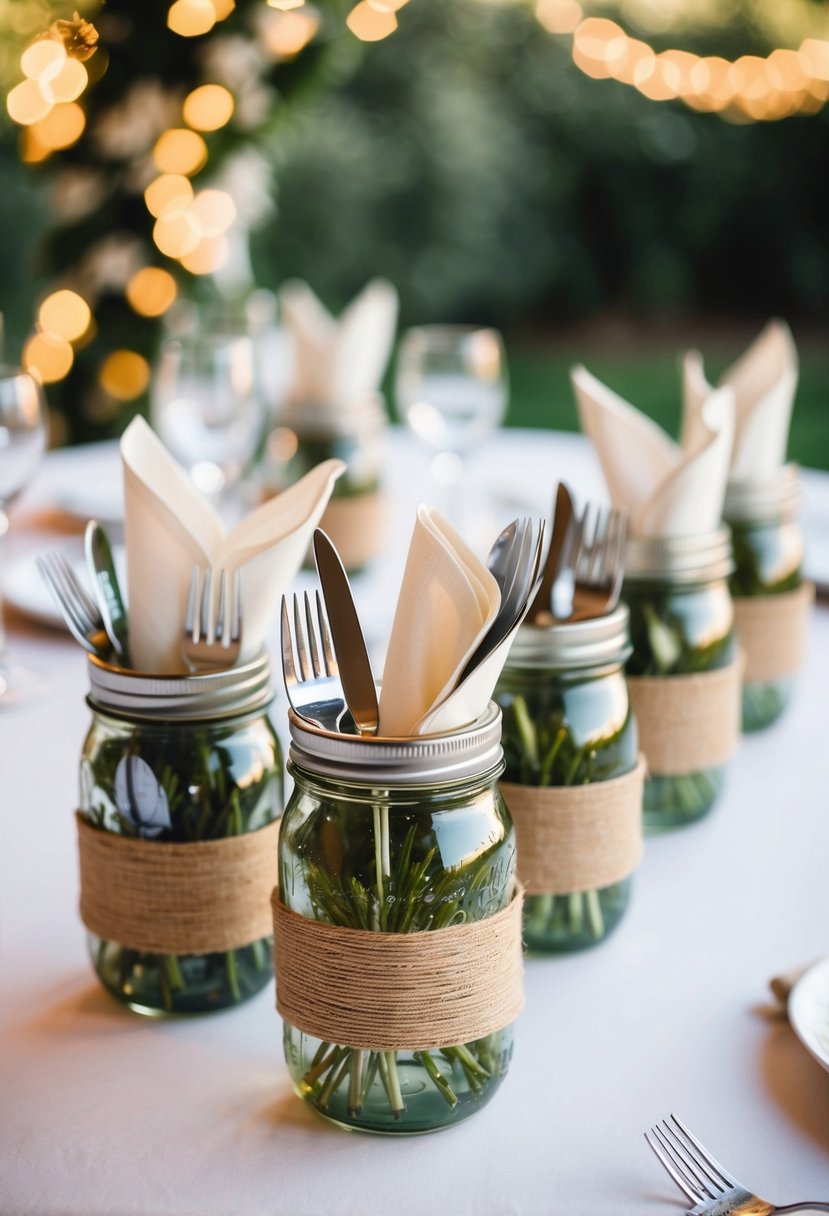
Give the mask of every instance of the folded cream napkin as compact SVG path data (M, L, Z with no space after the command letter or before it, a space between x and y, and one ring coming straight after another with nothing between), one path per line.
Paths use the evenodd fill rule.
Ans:
M798 379L798 356L790 329L782 320L770 321L748 349L721 377L719 385L733 389L735 404L735 433L730 465L730 479L736 481L763 480L785 464L790 420ZM697 350L685 354L683 365L684 397L684 420L690 426L713 390L705 377L702 357Z
M456 691L452 691L457 677L492 622L500 606L500 590L494 577L440 513L422 505L418 510L386 656L380 700L380 733L387 736L407 736L454 729L475 720L485 709L507 655L504 643Z
M697 534L714 530L720 525L734 429L733 391L729 386L710 391L678 444L661 427L595 378L581 365L570 371L583 429L593 443L604 473L613 507L628 511L628 529L631 536L648 537Z
M323 462L285 492L256 508L228 534L213 507L204 499L147 424L137 417L123 434L120 447L123 466L131 656L136 669L161 673L177 673L185 669L179 652L193 567L240 570L243 612L242 661L252 656L260 647L281 597L298 571L337 478L346 466L336 459Z
M280 294L282 320L292 336L294 347L294 378L288 400L288 411L307 405L330 410L332 414L358 409L372 401L379 388L389 357L395 333L398 299L395 287L385 280L375 279L369 283L337 319L330 314L307 284L298 279L284 284Z

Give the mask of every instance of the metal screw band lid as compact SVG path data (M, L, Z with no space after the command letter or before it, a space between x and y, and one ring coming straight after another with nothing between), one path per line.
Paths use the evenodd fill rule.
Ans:
M800 471L796 464L788 464L777 470L771 476L741 481L731 481L727 484L723 515L726 520L735 523L749 523L788 522L796 519L800 509Z
M273 699L268 654L263 650L250 662L219 671L190 675L162 675L115 667L94 656L89 656L90 691L89 702L92 707L128 717L151 721L205 721L240 715L264 709Z
M625 566L625 582L705 583L727 578L734 569L730 530L726 525L703 534L642 538L629 536L626 543Z
M501 710L494 702L490 702L486 710L477 721L456 731L440 734L409 737L355 736L325 731L310 725L290 710L288 715L291 740L289 759L301 769L335 779L378 787L447 784L481 775L502 764L501 729Z
M629 613L626 604L619 604L611 613L589 620L545 626L526 623L520 628L511 648L507 664L507 668L538 668L557 669L563 672L625 663L632 650L628 631Z

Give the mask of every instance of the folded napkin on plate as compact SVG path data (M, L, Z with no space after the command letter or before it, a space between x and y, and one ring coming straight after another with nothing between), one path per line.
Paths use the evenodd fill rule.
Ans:
M377 278L370 282L337 319L330 314L307 284L300 280L293 280L284 285L280 293L282 319L294 342L294 380L288 398L288 410L308 405L338 413L359 408L370 402L378 391L389 357L395 333L398 303L396 290L391 283Z
M441 514L423 505L418 510L386 656L380 700L380 733L387 736L407 736L454 729L475 720L485 709L503 665L511 636L453 693L454 683L499 610L501 596L496 580Z
M254 510L228 534L213 507L204 499L147 424L137 417L123 434L120 447L123 466L131 657L138 670L173 674L185 670L180 653L184 619L194 566L240 571L243 613L242 661L253 656L260 647L281 598L301 564L335 482L346 466L337 459L323 462L285 492Z
M748 349L721 377L719 385L733 389L735 404L735 433L730 465L730 480L742 482L765 479L785 464L790 420L798 379L798 355L790 329L782 320L771 320ZM698 351L690 351L683 357L684 421L690 426L713 390L705 377L702 357Z
M596 379L581 365L570 371L583 429L594 444L607 482L613 507L627 511L629 535L640 537L688 535L712 531L720 525L734 429L733 390L727 386L711 391L684 431L681 443L675 442L662 428Z

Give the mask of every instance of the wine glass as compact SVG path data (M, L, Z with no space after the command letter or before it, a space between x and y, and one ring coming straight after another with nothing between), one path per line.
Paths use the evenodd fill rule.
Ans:
M0 546L9 526L6 509L30 480L45 450L47 429L45 400L41 385L35 378L21 368L0 364ZM11 663L6 652L6 641L2 618L2 561L0 557L0 709L29 699L42 685L42 678L24 668Z
M483 443L503 419L507 405L508 381L504 348L500 334L492 328L446 325L429 325L410 329L403 335L397 359L395 390L398 411L415 435L438 452L431 462L432 475L445 489L446 513L456 526L460 526L462 503L461 484L464 471L464 458Z
M166 340L162 345L154 380L151 405L152 424L167 447L188 472L199 491L233 513L232 492L240 481L257 449L264 425L264 409L258 381L256 353L252 340L245 335L196 331Z

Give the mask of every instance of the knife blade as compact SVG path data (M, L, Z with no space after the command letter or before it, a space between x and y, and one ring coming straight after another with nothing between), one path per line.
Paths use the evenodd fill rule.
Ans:
M360 734L375 735L379 725L379 711L376 686L363 634L348 578L338 553L330 539L322 529L316 528L313 541L315 560L325 603L345 699Z
M123 665L128 665L128 619L120 589L109 539L103 527L95 520L90 520L86 527L84 541L86 560L92 579L95 596L104 624L105 630L113 649Z
M552 606L551 599L553 586L561 565L562 556L574 513L573 503L569 491L563 483L559 483L556 494L553 517L553 528L543 576L542 582L528 613L526 619L531 623L535 622L549 624L552 619ZM543 621L538 620L545 613L550 619Z

